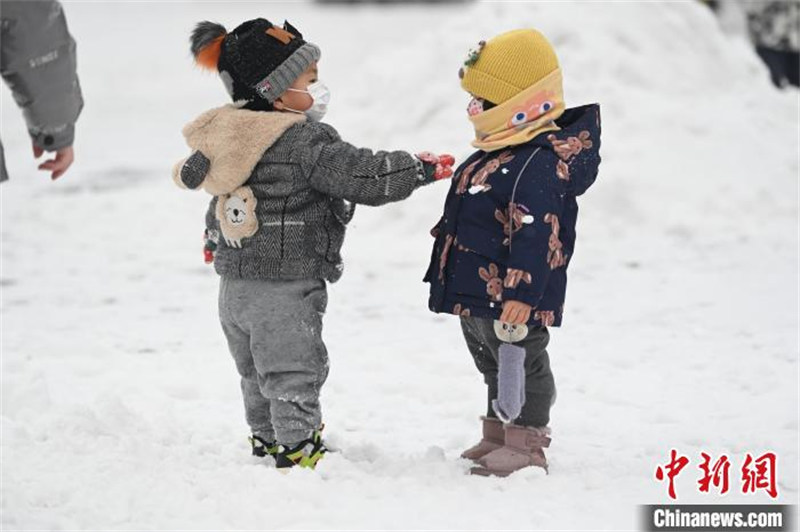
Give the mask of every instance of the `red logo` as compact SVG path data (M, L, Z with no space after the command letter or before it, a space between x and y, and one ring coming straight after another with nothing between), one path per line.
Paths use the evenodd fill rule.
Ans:
M748 452L742 468L743 493L754 492L759 489L763 489L773 498L777 498L776 477L776 464L777 458L774 453L768 452L754 460Z
M776 467L777 459L776 454L772 452L767 452L755 459L749 452L745 456L741 469L741 493L746 494L762 490L766 492L773 499L778 496ZM697 483L698 491L704 493L711 493L712 486L721 496L729 492L731 463L727 455L723 454L714 461L711 455L705 452L701 452L702 461L698 467L702 474ZM676 449L671 449L669 463L656 466L655 479L661 482L667 481L667 491L670 498L677 499L675 487L675 479L685 468L690 462L688 457L680 455Z
M689 459L683 456L678 456L676 450L672 448L670 461L665 467L669 485L668 490L669 496L673 499L677 498L675 493L674 484L674 479L683 469L689 463ZM656 479L663 482L665 475L661 465L659 465L656 471Z

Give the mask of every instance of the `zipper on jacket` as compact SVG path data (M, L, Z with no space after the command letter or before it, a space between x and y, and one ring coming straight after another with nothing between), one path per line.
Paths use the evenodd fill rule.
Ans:
M512 191L511 199L510 204L515 204L515 196L518 184L521 178L527 167L531 161L538 153L541 149L541 147L537 147L535 151L529 156L519 173L515 181ZM511 231L509 235L509 254L511 253L513 242L513 231ZM509 218L513 215L509 204Z

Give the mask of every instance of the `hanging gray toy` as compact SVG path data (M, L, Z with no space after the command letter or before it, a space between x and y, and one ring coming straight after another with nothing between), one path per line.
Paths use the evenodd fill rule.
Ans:
M492 401L492 408L499 419L505 423L510 423L520 415L525 401L525 350L521 347L513 344L524 339L528 333L528 328L525 324L516 325L494 320L494 330L496 335L503 343L499 348L498 391L497 399Z

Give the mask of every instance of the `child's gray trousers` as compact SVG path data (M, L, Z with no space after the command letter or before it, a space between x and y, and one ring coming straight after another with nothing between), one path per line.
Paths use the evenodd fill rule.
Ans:
M308 438L321 425L320 390L328 375L328 362L327 351L321 337L322 319L327 303L326 285L323 279L289 281L249 280L221 277L219 298L219 314L223 330L240 375L246 419L253 433L268 441L275 441L290 446Z

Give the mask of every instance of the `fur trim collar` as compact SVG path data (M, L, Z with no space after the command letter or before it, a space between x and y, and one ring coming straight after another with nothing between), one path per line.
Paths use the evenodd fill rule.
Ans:
M210 165L208 172L200 187L210 194L215 195L229 194L247 181L264 152L278 140L288 128L307 119L304 115L293 113L254 111L243 109L233 103L224 106L207 111L183 128L183 134L190 148L194 151L199 151L209 159ZM177 166L182 166L182 161Z

